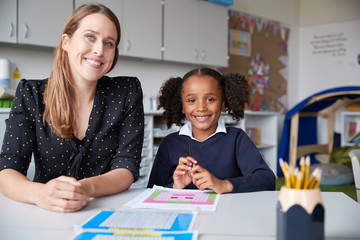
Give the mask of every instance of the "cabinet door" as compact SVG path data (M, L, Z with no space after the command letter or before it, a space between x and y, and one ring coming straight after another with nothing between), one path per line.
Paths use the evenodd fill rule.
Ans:
M121 31L122 32L123 24L122 23L123 2L123 0L109 0L101 2L102 1L96 0L75 0L75 8L76 8L83 4L87 4L92 3L97 4L102 3L100 4L104 5L110 9L117 17L120 23Z
M226 7L216 4L200 1L199 4L199 27L198 31L199 35L198 42L199 59L201 64L220 66L227 66L227 60L228 50L227 42L228 36L227 32L228 26L228 11Z
M192 63L198 63L198 57L199 53L197 48L198 24L198 0L165 0L164 11L164 60Z
M61 36L63 28L68 18L73 11L73 0L67 0L59 1L55 0L23 0L18 2L18 43L44 46L51 47L55 47L57 46Z
M0 42L3 42L16 43L17 39L16 40L17 24L17 1L9 0L1 0L0 7Z
M122 34L120 46L120 55L129 56L160 60L162 56L161 50L162 46L162 0L124 0L122 16Z

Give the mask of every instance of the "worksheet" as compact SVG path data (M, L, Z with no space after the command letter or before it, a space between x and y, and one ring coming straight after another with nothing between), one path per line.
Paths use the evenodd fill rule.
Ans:
M172 210L184 210L215 211L220 197L220 195L212 191L205 191L195 190L181 189L163 188L165 187L154 186L153 188L147 189L142 193L132 200L131 200L124 205L124 207L137 208L165 209Z
M132 233L110 232L82 232L77 235L72 239L75 240L129 240L196 240L198 235L197 232L192 232L170 233Z
M162 211L146 210L114 211L106 211L102 210L79 227L81 230L92 231L104 231L108 230L115 231L189 231L194 223L196 217L196 213L186 212L188 213L180 212Z

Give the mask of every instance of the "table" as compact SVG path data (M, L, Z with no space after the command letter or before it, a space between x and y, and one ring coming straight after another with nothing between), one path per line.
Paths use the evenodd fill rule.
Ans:
M213 240L217 239L226 240L241 240L243 239L264 240L276 239L276 204L279 191L264 191L262 192L227 194L221 195L218 207L216 211L203 213L199 215L194 227L199 233L199 240ZM100 210L111 209L124 209L122 206L128 201L141 193L144 189L131 189L122 193L111 196L104 197L91 200L88 206L78 212L64 214L51 212L30 204L26 204L14 201L0 194L0 240L17 239L50 239L54 240L61 239L68 239L75 234L74 226L82 223ZM343 193L335 192L321 192L325 207L325 233L326 239L360 239L360 204L353 200Z

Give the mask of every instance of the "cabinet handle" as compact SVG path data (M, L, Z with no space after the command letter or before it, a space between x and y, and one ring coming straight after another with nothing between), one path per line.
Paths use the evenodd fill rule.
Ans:
M24 31L25 29L24 34L24 39L27 39L28 37L28 27L26 23L24 25Z
M129 40L127 39L126 38L125 51L129 52L130 50L131 44Z
M12 22L10 22L10 35L9 36L10 38L13 37L14 33L13 35L14 29Z
M198 50L194 49L194 59L198 59L198 54L199 56Z
M204 50L202 50L201 53L201 60L205 60L206 56L206 54Z

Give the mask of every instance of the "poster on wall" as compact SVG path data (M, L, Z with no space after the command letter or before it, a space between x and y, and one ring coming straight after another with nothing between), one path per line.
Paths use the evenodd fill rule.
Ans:
M251 50L251 34L247 32L244 32L239 30L231 29L230 32L230 53L232 54L244 56L250 56Z
M228 34L229 38L229 63L228 67L219 69L222 73L237 72L246 76L251 87L251 94L249 106L249 110L258 111L271 111L285 113L288 107L287 99L288 61L288 53L287 48L290 30L285 24L233 10L229 10Z

